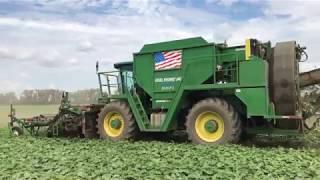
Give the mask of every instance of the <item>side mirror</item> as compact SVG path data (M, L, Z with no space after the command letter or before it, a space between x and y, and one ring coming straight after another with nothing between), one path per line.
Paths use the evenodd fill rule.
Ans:
M96 61L96 73L100 72L99 71L99 61Z

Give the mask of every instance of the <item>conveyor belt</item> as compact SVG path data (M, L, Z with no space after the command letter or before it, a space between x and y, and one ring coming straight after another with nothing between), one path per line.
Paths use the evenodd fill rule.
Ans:
M273 58L270 64L270 93L275 106L276 114L279 115L295 115L298 109L299 95L298 79L299 77L298 65L296 49L296 45L295 41L290 41L288 42L283 42L277 43L273 50ZM298 122L290 120L277 120L277 128L294 129L298 128Z
M289 42L285 42L277 43L274 49L273 63L271 63L272 79L271 89L273 96L273 101L275 105L276 109L276 115L294 115L297 109L298 95L298 89L296 80L298 79L298 63L296 59L296 44L294 40Z
M300 87L305 87L316 84L320 84L320 68L316 69L315 69L311 71L307 72L300 73Z

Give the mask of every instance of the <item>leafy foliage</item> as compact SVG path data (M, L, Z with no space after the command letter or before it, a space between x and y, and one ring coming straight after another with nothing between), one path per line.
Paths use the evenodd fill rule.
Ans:
M302 107L305 112L310 113L310 115L312 115L318 112L319 112L320 104L320 87L319 85L315 85L313 86L309 86L303 89L302 89L301 93L301 97Z
M113 142L98 140L72 139L57 139L26 137L8 137L6 130L0 130L0 179L112 179L210 179L291 179L320 178L320 150L307 148L296 149L288 148L266 148L246 147L238 145L216 146L199 146L191 144L179 144L159 142L147 142L143 141L133 142Z

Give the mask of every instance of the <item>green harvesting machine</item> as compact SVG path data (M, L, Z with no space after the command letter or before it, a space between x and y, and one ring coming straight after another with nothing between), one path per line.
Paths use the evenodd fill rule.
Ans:
M52 119L46 119L49 130L48 134L61 134L73 130L86 137L98 137L111 140L135 139L141 131L145 134L183 130L187 132L189 140L197 144L213 144L236 143L246 134L292 135L303 134L313 126L307 125L306 121L312 114L304 112L300 97L299 63L307 57L304 47L300 47L295 41L281 42L272 46L270 42L261 42L255 39L247 39L244 45L234 46L229 46L225 43L210 43L200 37L192 38L144 45L140 51L133 54L133 61L114 64L116 71L106 72L99 71L98 62L96 67L99 81L101 95L98 104L74 107L70 105L65 96L58 114ZM315 82L306 73L303 77L309 86ZM20 122L16 117L12 115L14 122Z
M246 39L245 45L235 46L229 46L225 43L220 44L210 43L200 37L192 38L144 45L140 51L133 54L133 61L114 64L116 71L112 72L98 72L101 94L100 103L106 104L99 114L97 121L98 132L101 138L116 140L134 138L138 132L165 132L179 130L186 130L188 137L192 142L200 144L220 144L238 141L243 134L291 134L303 133L307 128L305 124L300 100L299 69L299 63L306 56L305 47L301 47L294 41L276 43L273 47L270 42L263 43L255 39Z

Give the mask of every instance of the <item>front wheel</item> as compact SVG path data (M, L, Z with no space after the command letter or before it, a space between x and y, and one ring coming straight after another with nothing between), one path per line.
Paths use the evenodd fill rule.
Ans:
M116 101L109 104L108 104L102 109L99 115L98 122L98 133L100 134L100 138L105 139L109 139L114 141L128 139L132 139L136 137L138 129L134 118L127 103L123 102Z
M188 136L191 141L196 144L218 144L233 143L238 142L241 134L241 122L238 114L234 109L229 103L222 99L216 98L209 98L200 101L192 107L187 117L186 125Z

